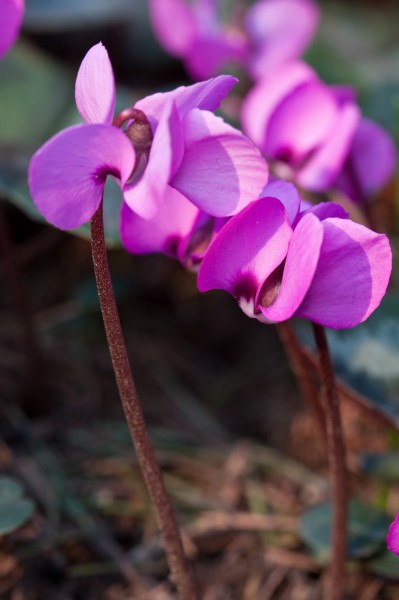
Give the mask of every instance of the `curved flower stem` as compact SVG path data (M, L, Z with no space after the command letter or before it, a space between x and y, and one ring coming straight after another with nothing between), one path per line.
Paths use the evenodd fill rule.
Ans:
M126 419L149 495L153 504L159 529L165 548L166 556L172 576L181 600L197 600L198 596L192 573L185 557L173 509L168 495L164 485L162 476L147 430L140 402L133 379L112 286L104 237L102 202L91 222L91 241L93 262L98 292L105 329L115 376Z
M288 321L284 321L276 324L277 332L282 343L292 370L295 375L303 397L308 404L318 424L322 441L325 442L326 436L326 430L325 417L318 393L318 384L313 378L313 374L309 369L303 358L302 349L299 341L295 333L292 323Z
M330 474L332 486L332 504L333 508L332 527L332 556L330 577L326 596L327 600L341 600L343 593L343 584L347 542L347 501L346 480L345 449L339 407L339 398L334 378L334 373L324 328L318 324L312 323L319 356L321 376L323 381L325 400L325 409L327 429L327 443Z

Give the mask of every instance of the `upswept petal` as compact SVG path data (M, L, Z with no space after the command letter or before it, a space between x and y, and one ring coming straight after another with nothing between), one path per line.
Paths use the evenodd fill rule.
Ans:
M24 7L24 0L2 0L0 7L0 57L2 57L9 49L15 41L18 35L21 26Z
M399 555L399 512L395 519L392 523L389 528L388 534L386 539L388 548L393 554Z
M346 159L350 149L355 131L360 119L360 110L355 104L349 103L340 108L338 116L331 129L331 135L326 135L326 141L315 152L305 164L298 172L296 178L298 184L307 189L315 191L322 191L333 185Z
M293 91L300 85L310 81L316 80L316 74L309 66L302 62L297 61L288 64L271 72L268 76L258 81L256 85L249 91L242 104L241 117L244 132L263 150L263 145L265 140L265 136L269 121L276 108L285 96Z
M353 167L355 174L357 180L364 198L371 195L386 183L389 178L393 176L397 162L397 151L392 138L383 128L376 123L366 119L362 119L359 123L354 136L349 158Z
M185 153L180 167L171 184L201 209L214 216L229 216L237 213L250 202L258 197L268 179L268 166L254 145L241 133L210 112L194 109L187 114L183 122L185 145Z
M182 119L186 113L195 108L212 111L217 109L222 101L238 80L230 75L220 75L220 76L189 86L182 86L172 91L164 93L156 93L143 99L136 103L135 107L143 111L152 123L156 124L165 107L171 100L176 103L177 109Z
M391 270L392 256L388 240L385 235L376 234L367 228L350 220L331 218L322 222L324 235L319 261L311 286L296 314L330 328L337 329L354 327L365 320L378 306L386 290Z
M151 219L144 219L131 210L125 202L122 207L121 218L121 239L125 249L134 254L144 254L158 252L163 253L176 258L178 246L181 239L189 235L200 211L180 193L169 186L166 186L164 201L160 206L155 216Z
M328 218L332 218L349 219L349 214L343 207L343 206L337 203L327 201L329 202L321 202L317 205L311 206L301 211L298 216L298 221L304 217L305 215L310 213L314 215L321 221L322 221Z
M239 300L243 300L254 308L255 297L259 288L267 278L284 260L292 234L292 230L288 222L286 212L282 204L276 198L264 198L254 202L228 222L221 230L209 247L200 267L198 278L198 289L203 292L212 289L221 289L230 293Z
M259 0L247 12L245 25L249 36L255 46L253 54L248 66L250 72L255 79L262 77L272 68L285 62L299 57L310 43L316 31L320 15L320 11L314 2L307 0Z
M265 138L262 148L266 155L278 159L289 162L293 166L305 158L307 154L324 141L336 120L338 113L338 107L334 97L326 85L318 81L309 81L297 87L281 101L270 117L265 134Z
M113 71L106 48L104 47L102 43L98 43L89 50L82 62L77 75L75 87L75 97L78 110L84 120L88 123L98 123L111 124L113 119L115 104L115 85Z
M266 185L260 195L262 197L275 197L283 204L287 212L289 222L292 224L295 220L300 209L302 199L295 185L284 180L272 178Z
M29 169L29 184L33 199L39 210L50 223L62 229L71 229L77 227L90 220L99 206L102 196L106 175L113 175L119 178L123 184L129 177L134 166L135 156L131 143L121 130L103 124L91 125L84 124L65 129L45 143L33 156Z
M310 286L317 267L323 238L323 226L315 215L308 214L297 224L290 242L281 283L274 303L267 307L259 306L262 313L268 320L278 322L286 320L292 317L302 302ZM262 290L255 302L261 302Z
M196 21L192 8L188 6L185 0L150 0L149 4L152 26L161 45L171 54L178 57L184 57L195 37L197 33Z
M141 178L136 182L127 184L123 190L125 201L132 210L142 217L152 219L155 215L165 198L166 188L170 181L181 164L184 148L183 131L181 121L174 102L170 101L165 107L155 132L147 164Z

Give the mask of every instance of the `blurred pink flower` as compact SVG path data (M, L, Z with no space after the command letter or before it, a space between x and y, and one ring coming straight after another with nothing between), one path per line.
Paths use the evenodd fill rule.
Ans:
M24 0L1 0L0 5L0 57L2 57L10 48L14 43L18 36L22 21L24 8Z
M244 313L263 322L280 322L295 316L305 318L334 329L351 328L365 320L378 306L386 290L391 270L392 258L387 237L373 232L367 228L351 221L341 206L333 203L323 203L301 211L301 199L292 184L276 180L266 186L263 198L254 202L228 221L211 243L201 263L198 278L198 290L224 289L235 297Z
M332 188L343 190L354 202L360 202L370 197L392 177L396 165L397 154L394 142L382 127L362 117L352 89L342 86L327 86L307 64L300 62L294 62L280 67L258 82L244 100L241 116L244 130L257 145L268 159L273 160L276 173L295 182L305 189L318 192Z
M106 49L99 43L88 52L81 65L76 82L76 102L80 113L87 123L68 128L53 137L33 155L29 171L29 183L32 196L39 210L47 220L62 229L74 228L90 220L101 202L106 177L111 174L120 181L124 199L123 218L129 219L129 209L148 221L147 235L150 239L154 229L154 219L159 211L159 219L174 206L173 213L186 218L199 210L216 217L233 215L259 195L268 178L267 164L253 144L243 134L212 113L236 82L233 77L223 76L187 87L181 87L171 92L155 94L140 101L113 119L115 103L115 86L112 68ZM126 226L122 225L123 240L129 245L129 233ZM126 122L126 130L120 129Z
M394 554L399 555L399 512L395 519L391 525L390 524L389 531L387 537L387 545L389 550Z
M319 10L313 0L258 0L245 14L245 5L239 0L235 0L227 18L222 19L223 0L194 0L190 3L186 0L150 0L150 11L153 27L159 41L166 50L183 61L189 74L193 79L198 80L216 75L227 66L237 64L246 68L252 77L256 79L267 73L271 68L300 56L312 40L319 21Z

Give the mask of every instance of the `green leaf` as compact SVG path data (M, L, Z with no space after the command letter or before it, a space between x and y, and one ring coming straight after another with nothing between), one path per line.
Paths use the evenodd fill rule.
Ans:
M10 477L4 476L0 476L0 507L7 504L11 503L22 496L23 492L22 486L14 479Z
M392 553L388 550L385 550L383 553L373 560L368 563L368 567L371 572L376 575L398 580L399 580L399 556Z
M53 61L28 44L20 42L15 47L0 63L0 79L1 83L0 106L0 147L5 148L18 146L35 149L50 135L57 126L57 120L62 112L73 101L73 82L66 71Z
M387 453L373 454L365 454L360 457L360 469L366 474L387 482L399 482L399 452L385 452Z
M111 2L108 0L85 0L85 3L80 0L45 0L32 0L27 4L24 22L25 29L37 32L52 32L67 31L71 29L78 30L90 27L106 26L107 27L117 23L122 23L131 18L133 10L131 0L114 0Z
M349 503L348 534L349 532L348 556L356 558L369 556L381 549L384 544L390 521L388 517L382 511L358 501L354 500ZM311 508L302 515L299 528L300 534L316 558L322 562L327 562L330 556L331 546L331 525L332 507L330 502Z
M0 477L0 535L11 533L26 523L32 516L35 510L34 503L29 499L22 497L23 490L20 484L15 480L9 477Z

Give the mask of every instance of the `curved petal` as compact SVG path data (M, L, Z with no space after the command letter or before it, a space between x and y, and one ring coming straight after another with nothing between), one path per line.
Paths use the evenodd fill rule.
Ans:
M316 74L309 66L304 63L298 61L285 65L279 69L275 70L269 75L260 81L252 88L243 101L241 112L241 118L244 132L263 150L266 132L270 118L273 113L282 100L299 86L305 83L316 79Z
M324 236L318 264L310 289L296 314L330 328L337 329L354 327L364 320L376 309L385 293L388 283L391 270L392 256L388 240L384 235L377 234L365 227L349 220L332 218L323 221Z
M90 220L100 203L107 174L120 178L122 185L129 177L134 165L135 157L130 141L119 129L105 125L88 125L84 124L68 128L52 138L34 154L29 169L29 182L31 194L39 210L50 223L62 229L71 229L77 227Z
M155 132L147 164L141 178L136 182L127 184L123 190L125 200L130 208L143 218L153 218L161 204L164 200L167 186L180 165L182 160L184 149L183 131L181 121L174 102L170 102L163 112Z
M158 40L163 47L171 54L178 57L184 57L195 37L197 33L197 26L195 17L192 8L188 6L185 0L150 0L149 4L151 21L154 30Z
M366 119L362 119L358 125L354 136L349 159L355 172L355 175L362 194L363 198L371 195L381 187L393 176L397 162L397 151L393 140L389 134L382 127L370 120Z
M201 209L214 216L227 216L235 214L250 202L258 198L268 178L268 169L267 164L253 144L241 133L210 112L194 109L187 114L183 123L184 128L185 152L181 165L171 184Z
M314 215L321 221L322 221L328 218L335 218L345 219L349 218L349 213L345 210L343 206L337 203L327 201L329 202L322 202L316 205L307 208L300 212L298 220L302 219L305 215L310 213Z
M144 219L131 210L125 202L122 207L121 218L121 239L125 249L134 254L144 254L158 252L177 258L178 243L190 233L200 211L180 193L169 186L166 187L164 201L153 218L149 219Z
M254 305L257 292L259 288L267 278L282 262L285 258L292 233L292 229L288 223L285 209L279 201L273 198L264 198L254 202L233 218L224 226L209 247L200 267L198 278L198 289L203 292L212 289L222 289L230 293L240 302L241 306L250 316L254 316Z
M299 57L310 43L316 31L320 15L320 11L316 4L309 0L258 0L248 11L245 23L248 34L254 45L254 51L249 63L248 68L252 76L257 79L263 76L272 68L285 62Z
M295 220L301 207L301 197L295 185L286 181L279 179L273 179L268 182L261 193L261 197L275 197L283 204L287 212L289 222L292 224Z
M24 6L24 0L2 0L0 7L0 57L2 57L9 49L13 44L18 36L22 21Z
M266 155L294 166L305 158L307 154L316 148L326 137L337 117L338 107L335 99L326 85L318 81L310 81L299 86L281 101L271 116L265 134L265 140L262 147Z
M202 80L216 75L224 68L226 68L236 63L243 63L245 57L247 52L247 43L244 37L240 35L227 32L221 30L212 35L201 35L196 38L185 56L185 65L191 77L196 80Z
M278 322L291 318L301 304L311 284L318 263L323 237L323 227L319 220L312 214L308 214L302 219L295 229L289 245L281 284L274 302L269 306L265 307L261 306L262 298L262 289L260 293L257 302L262 313L268 320Z
M399 555L399 512L395 519L392 523L389 528L388 534L386 539L388 548L392 553Z
M146 115L153 123L158 121L167 104L171 101L175 102L180 117L183 118L186 113L195 108L212 111L216 110L221 102L237 82L237 79L229 75L221 75L215 78L189 86L182 86L172 91L163 93L156 93L143 99L136 103L135 107L143 111Z
M348 103L341 108L337 118L330 131L326 136L326 140L297 173L296 180L302 187L315 191L322 191L333 185L342 167L350 149L354 133L358 124L360 117L360 111L358 107L352 103Z
M81 64L77 75L75 87L75 98L78 110L84 120L88 123L99 123L110 124L112 123L115 106L115 85L113 72L107 51L101 42L90 49L84 58Z

